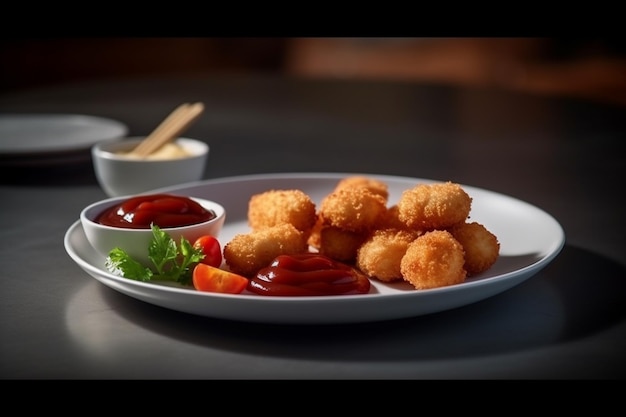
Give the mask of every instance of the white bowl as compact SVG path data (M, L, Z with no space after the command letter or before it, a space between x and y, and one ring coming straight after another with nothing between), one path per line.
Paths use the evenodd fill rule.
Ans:
M131 137L127 138L105 141L93 145L91 151L94 170L98 182L107 195L112 197L136 194L159 188L200 180L203 176L209 152L208 144L197 139L179 138L173 142L182 148L189 156L164 159L141 159L131 158L122 154L133 149L145 137Z
M102 256L106 257L113 248L117 247L128 253L134 259L148 266L150 262L148 256L148 248L153 236L151 229L140 229L117 227L100 224L96 220L97 216L105 210L123 202L133 197L115 197L93 203L84 208L80 214L80 220L88 241ZM196 224L178 227L162 227L161 229L169 234L179 246L181 235L193 244L198 237L205 235L211 235L218 238L224 224L226 215L224 207L220 203L200 198L188 197L200 204L206 209L213 211L216 216L211 220Z

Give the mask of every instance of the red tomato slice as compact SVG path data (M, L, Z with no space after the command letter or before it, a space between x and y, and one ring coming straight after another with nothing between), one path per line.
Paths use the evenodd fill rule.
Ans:
M202 263L198 263L194 268L192 276L194 288L200 291L236 294L241 293L246 287L248 283L248 279L240 275L215 267Z
M223 259L221 246L217 238L213 236L209 235L205 235L198 238L194 243L194 248L201 250L205 256L200 262L214 267L220 267Z

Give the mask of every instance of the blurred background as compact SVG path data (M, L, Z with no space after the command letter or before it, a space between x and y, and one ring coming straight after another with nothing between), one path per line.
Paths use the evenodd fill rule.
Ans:
M256 38L132 37L125 38L103 37L99 38L60 38L4 39L0 41L0 93L63 83L98 79L163 75L187 75L259 73L303 77L388 80L495 88L561 97L572 97L626 106L626 43L623 39L591 38L333 38Z

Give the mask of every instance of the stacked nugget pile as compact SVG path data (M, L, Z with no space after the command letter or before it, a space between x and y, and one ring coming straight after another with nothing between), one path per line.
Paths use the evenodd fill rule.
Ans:
M469 276L483 272L490 268L498 258L500 246L496 236L478 222L468 222L472 200L459 184L450 182L430 184L419 184L403 192L397 204L389 205L387 184L372 178L356 176L340 180L334 190L324 197L318 209L308 196L300 190L272 190L253 196L249 202L248 219L252 232L237 236L224 247L224 257L230 269L243 275L252 275L279 254L292 254L306 252L311 248L333 259L354 265L371 278L386 282L407 281L417 289L427 289L462 283Z

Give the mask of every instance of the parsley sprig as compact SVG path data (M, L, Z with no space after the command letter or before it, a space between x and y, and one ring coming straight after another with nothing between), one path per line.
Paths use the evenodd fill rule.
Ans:
M148 256L153 266L146 266L134 259L123 250L117 247L111 250L105 262L105 266L109 272L131 279L142 281L156 280L161 281L173 281L185 285L191 285L193 266L205 257L201 249L195 249L188 240L181 236L179 244L156 225L152 224L151 228L153 236L148 248Z

